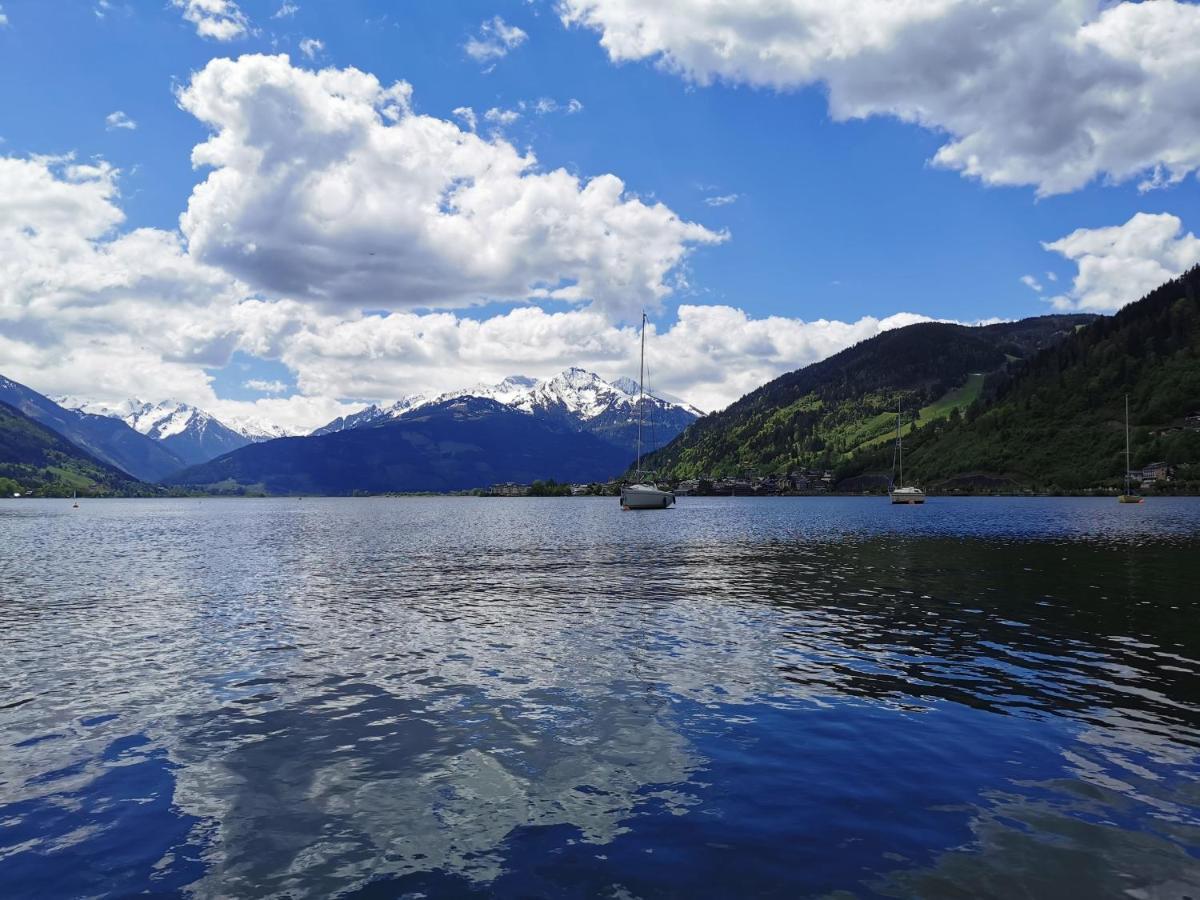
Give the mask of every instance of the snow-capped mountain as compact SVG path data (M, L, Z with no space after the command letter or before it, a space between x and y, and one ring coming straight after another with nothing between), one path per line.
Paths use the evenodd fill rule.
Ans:
M525 376L511 376L494 385L483 384L430 397L420 395L404 398L389 405L371 405L353 414L335 420L312 433L320 434L384 424L417 413L424 408L461 398L479 398L491 400L509 408L579 430L590 432L631 452L635 451L638 414L637 383L627 378L609 382L584 369L573 367L551 378L539 380ZM653 449L666 443L701 414L691 406L647 394L644 404L643 450Z
M676 396L665 392L656 391L651 395L656 399L665 401L690 411L697 417L703 416L704 412ZM630 377L623 376L613 380L612 384L628 394L632 397L636 398L639 392L639 386L637 380Z
M228 418L224 420L227 426L253 443L257 443L282 437L292 437L304 434L302 430L290 429L261 418L240 416Z
M386 406L372 404L356 412L337 418L323 426L312 431L310 435L321 435L368 426L397 418L410 411L429 402L423 395L415 395Z
M61 406L85 413L119 419L141 434L161 443L187 464L203 462L251 443L251 438L223 423L207 412L184 403L170 400L154 403L131 399L116 403L99 402L64 396L57 401Z
M504 405L515 407L522 397L539 384L537 379L519 375L508 377L496 385L478 384L473 387L445 393L429 401L434 403L461 397L477 397L494 400Z
M30 418L58 433L73 444L104 462L114 466L141 480L155 481L182 468L184 463L178 456L163 445L135 431L122 421L102 415L94 415L68 408L25 386L0 376L0 401L11 405Z

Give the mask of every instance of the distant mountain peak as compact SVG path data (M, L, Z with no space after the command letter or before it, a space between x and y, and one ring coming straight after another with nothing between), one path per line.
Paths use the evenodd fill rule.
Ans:
M431 397L415 395L385 405L372 404L354 413L338 418L311 433L317 435L390 423L428 407L466 398L488 400L514 411L556 421L565 426L603 435L623 446L631 442L630 433L636 431L638 395L637 383L626 377L611 383L593 372L578 366L572 366L548 378L540 379L522 375L511 375L494 384L480 384ZM647 393L646 418L659 425L668 440L702 413L684 403Z
M610 382L615 386L631 396L636 396L639 392L639 385L636 379L626 376L621 376Z
M175 399L166 399L154 402L133 398L115 402L90 400L77 397L62 397L56 402L83 415L98 415L120 420L137 432L169 448L187 463L201 462L237 448L248 442L264 438L249 434L241 428L221 421L203 409Z

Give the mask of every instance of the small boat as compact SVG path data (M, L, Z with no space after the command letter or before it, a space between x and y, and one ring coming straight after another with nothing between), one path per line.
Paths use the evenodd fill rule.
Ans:
M79 505L77 501L77 492L73 490L73 497L72 495L73 504L73 508L78 509Z
M897 409L897 424L895 461L898 465L898 478L897 474L897 466L894 465L892 484L889 489L889 496L892 504L918 505L924 503L926 498L924 491L916 487L903 485L902 439L901 424L901 410L900 401L898 398Z
M1125 394L1125 426L1126 448L1125 491L1117 497L1120 504L1139 504L1144 501L1144 497L1134 493L1131 488L1130 447L1129 414L1128 394Z
M669 491L664 491L651 484L637 483L621 487L621 506L626 509L636 510L641 509L665 509L675 504L675 495Z
M675 493L662 490L646 479L646 475L641 468L642 450L642 435L644 411L645 343L645 329L648 319L643 311L641 327L641 358L639 376L638 420L637 443L637 458L634 483L622 486L620 492L620 505L625 510L665 509L675 504Z

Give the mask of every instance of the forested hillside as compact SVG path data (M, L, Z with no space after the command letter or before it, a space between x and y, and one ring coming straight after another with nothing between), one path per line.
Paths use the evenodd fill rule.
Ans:
M906 463L915 478L934 488L1011 485L1041 490L1082 490L1105 484L1117 486L1124 474L1124 396L1129 393L1134 469L1158 460L1176 467L1176 490L1200 487L1200 305L1200 270L1199 266L1110 317L1099 320L986 384L981 397L961 417L953 416L943 424L915 433L907 444ZM843 470L845 475L890 465L888 453L865 454Z
M8 404L0 401L0 496L9 496L17 492L42 496L70 496L74 490L81 495L103 495L153 492L153 488L135 481L118 469L90 456L50 429L33 420Z
M647 458L647 466L666 478L733 475L753 471L763 474L810 466L834 467L873 447L887 443L894 431L897 398L920 424L946 419L956 410L965 410L980 395L986 374L1003 371L1070 335L1094 316L1043 316L1016 322L974 327L943 323L921 323L883 333L823 361L777 378L718 413L700 419L662 450Z

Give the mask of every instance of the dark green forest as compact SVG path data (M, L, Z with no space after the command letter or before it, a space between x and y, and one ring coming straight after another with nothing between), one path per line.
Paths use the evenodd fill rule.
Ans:
M995 480L1041 491L1076 491L1121 484L1124 472L1124 397L1129 394L1133 468L1161 460L1176 467L1175 491L1200 490L1200 421L1193 417L1200 413L1200 269L1196 267L1113 316L1100 319L1048 349L986 381L980 396L963 414L914 433L906 457L914 477L942 489ZM846 474L891 464L879 453L864 455L846 468Z
M1092 316L1045 316L1012 323L975 327L943 323L920 323L880 334L825 360L777 378L718 413L699 419L666 447L647 458L647 466L666 478L782 473L801 467L838 467L866 450L885 445L890 450L895 428L897 399L903 404L907 419L916 419L918 426L946 419L957 409L966 409L980 392L986 374L1004 371L1092 321Z
M821 362L780 377L718 413L701 419L647 461L665 479L780 473L803 467L831 467L845 490L887 481L893 461L897 401L903 406L906 474L932 491L1022 490L1075 492L1118 487L1124 476L1124 396L1129 393L1133 469L1161 460L1176 468L1171 491L1200 492L1200 331L1200 270L1198 266L1112 316L1050 316L975 328L929 322L887 332Z

